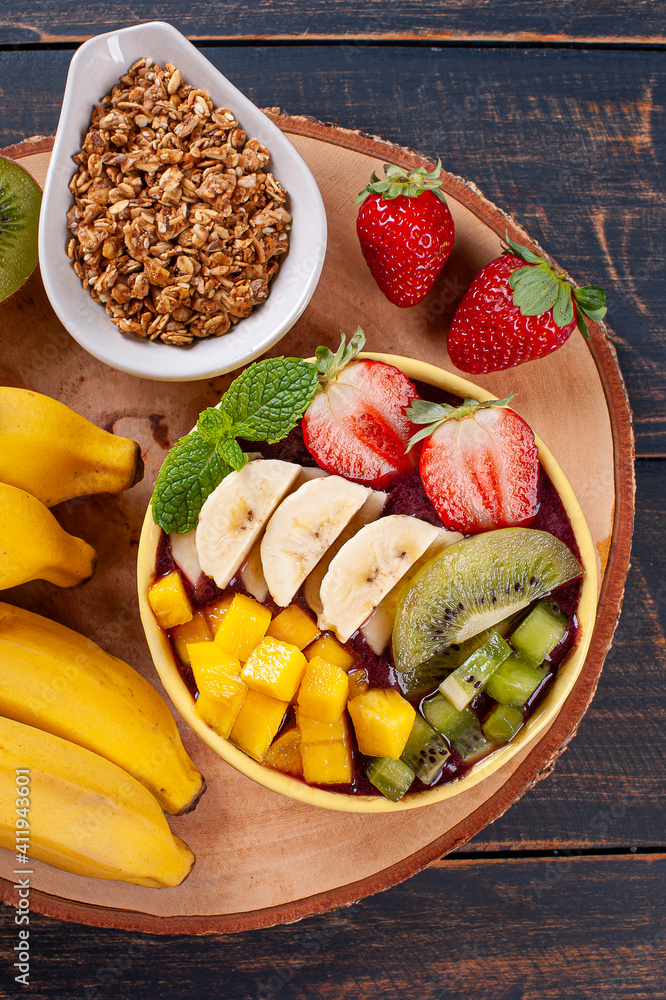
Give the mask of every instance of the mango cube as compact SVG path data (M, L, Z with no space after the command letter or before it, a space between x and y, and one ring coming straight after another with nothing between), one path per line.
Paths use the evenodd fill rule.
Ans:
M348 692L348 676L342 668L319 657L314 657L308 664L298 694L297 702L299 707L304 714L320 721L333 723L340 719L346 705Z
M329 634L325 634L321 636L304 650L305 655L308 660L312 659L316 656L320 657L328 662L336 665L346 671L350 669L355 663L355 659L333 635Z
M353 776L352 758L350 747L341 741L318 743L301 743L301 753L304 779L309 783L329 785L345 783L351 783Z
M249 687L283 701L290 702L298 689L308 664L301 651L294 645L266 636L256 646L242 668L242 676Z
M303 770L300 749L300 738L298 729L294 727L279 736L271 745L264 759L264 764L277 770L300 777L303 775Z
M214 642L188 644L188 652L197 687L201 693L205 693L218 700L226 700L232 696L237 689L239 683L246 686L240 679L241 664L238 658L232 656L217 648Z
M252 598L241 594L235 594L228 608L221 619L215 632L214 642L227 652L245 662L264 635L271 620L271 612Z
M324 722L306 715L301 709L296 707L296 719L301 741L305 743L317 743L338 741L347 742L349 737L346 714L335 722Z
M369 688L369 681L367 671L363 668L356 668L349 671L348 676L349 686L348 701L366 692Z
M155 582L148 591L148 601L161 629L167 630L189 622L193 616L193 610L183 581L178 571L174 570Z
M228 738L238 715L247 693L247 687L238 680L238 687L234 696L224 701L219 701L204 693L200 693L194 705L194 713L207 725L221 737Z
M213 605L208 606L203 609L211 630L213 636L215 635L222 619L231 604L233 595L227 594Z
M190 665L189 655L187 651L187 644L202 643L212 640L212 633L207 618L200 609L194 613L192 619L185 624L174 627L171 631L171 638L178 658L186 666Z
M347 706L351 716L360 752L368 756L399 758L404 749L412 728L416 714L414 707L394 689L373 688L350 701Z
M320 631L312 618L298 604L292 604L279 613L272 621L267 631L266 635L291 643L302 650L320 636Z
M241 707L229 737L232 742L247 754L258 761L262 762L281 724L288 706L287 702L278 700L257 690L249 689Z

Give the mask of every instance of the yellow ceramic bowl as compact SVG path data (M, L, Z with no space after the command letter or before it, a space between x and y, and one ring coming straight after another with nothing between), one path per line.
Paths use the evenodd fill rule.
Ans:
M150 506L146 512L138 553L138 593L141 618L152 657L161 679L174 704L185 720L216 753L235 768L262 785L296 800L330 809L360 813L377 813L416 808L447 799L469 789L504 765L549 725L564 703L582 669L591 638L596 611L597 595L596 557L592 538L580 506L568 481L549 449L536 437L540 461L560 496L573 528L585 571L579 605L579 641L561 664L556 678L544 701L512 741L475 764L463 779L408 795L395 804L380 796L357 796L332 792L309 786L297 779L266 767L252 759L228 741L215 733L196 717L193 711L194 700L181 677L176 659L166 636L159 628L148 604L147 591L153 581L156 553L161 531L154 523ZM368 354L364 356L396 365L410 377L433 385L462 397L472 396L482 401L494 398L491 394L469 382L429 364L392 355Z

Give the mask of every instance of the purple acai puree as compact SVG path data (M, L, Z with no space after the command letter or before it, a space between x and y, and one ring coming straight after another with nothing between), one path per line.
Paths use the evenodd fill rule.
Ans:
M525 706L527 718L543 700L557 673L558 666L577 641L579 632L576 614L580 595L581 583L580 577L558 588L550 595L570 618L570 627L560 643L546 660L552 668ZM418 470L399 476L384 489L388 497L381 516L404 514L417 517L439 527L444 527L424 489ZM531 526L551 533L565 543L578 559L580 555L573 530L558 494L544 470L540 467L537 492L538 510ZM357 660L355 666L366 671L370 687L398 687L390 646L379 656L373 652L359 631L346 644ZM304 445L300 423L283 441L271 445L259 442L239 442L245 452L259 452L262 457L292 462L308 467L317 467L317 463ZM317 786L337 793L381 795L362 773L367 759L359 752L350 726L353 743L353 781L350 785ZM212 580L202 574L194 588L184 580L194 607L198 609L218 602L225 592L218 589ZM473 765L464 762L453 749L436 785L462 778ZM155 577L160 577L176 568L167 535L163 534L158 545ZM462 401L450 393L422 382L414 382L418 392L423 399L459 406ZM496 703L484 692L474 699L473 706L482 723ZM180 665L181 674L190 691L197 693L191 668ZM427 786L415 778L409 792L427 790ZM240 579L232 581L231 590L245 592ZM279 610L269 596L265 602L273 615ZM291 709L285 718L281 731L294 721ZM295 600L307 610L305 600L300 593ZM414 704L425 700L421 696Z

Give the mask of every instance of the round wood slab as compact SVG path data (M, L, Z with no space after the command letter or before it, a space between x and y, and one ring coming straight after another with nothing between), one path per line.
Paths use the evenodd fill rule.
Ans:
M173 830L190 844L198 859L188 879L178 888L158 890L76 876L33 862L31 907L44 914L83 923L157 933L223 933L269 926L347 904L399 882L461 845L495 819L551 768L576 729L595 691L619 613L628 565L633 519L633 444L630 410L614 352L601 325L592 324L589 344L576 333L561 350L546 358L476 381L500 397L515 393L514 405L553 450L577 493L597 547L601 584L598 620L586 664L572 693L552 726L498 773L447 802L397 814L357 815L308 807L256 785L215 756L180 719L183 742L208 781L208 790L193 813L170 820ZM63 526L96 546L100 560L93 580L73 592L37 582L2 593L2 599L53 618L85 634L135 666L160 688L140 626L135 589L135 558L140 528L156 474L168 448L194 424L201 409L216 402L233 376L186 384L143 381L114 371L86 354L57 322L36 272L22 290L0 306L0 384L28 387L60 399L100 425L141 442L146 468L144 481L126 494L73 500L55 509ZM457 301L480 266L497 255L505 232L524 243L528 235L467 182L448 174L444 186L456 224L456 245L451 259L425 302L405 311L391 305L379 291L364 264L356 238L354 197L383 162L414 166L430 163L418 154L369 137L302 118L287 118L274 111L271 115L307 160L320 186L328 214L329 242L325 266L317 291L299 323L271 353L310 357L319 343L337 347L340 329L350 334L360 325L366 332L368 350L416 357L455 372L447 355L445 334ZM3 152L17 159L43 184L51 146L49 138L35 138ZM0 851L2 898L15 903L13 853Z

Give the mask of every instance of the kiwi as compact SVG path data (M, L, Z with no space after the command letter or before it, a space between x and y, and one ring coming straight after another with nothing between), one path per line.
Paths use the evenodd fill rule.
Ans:
M564 583L583 573L582 567L566 545L550 533L535 529L514 527L494 530L466 538L450 546L431 560L416 574L400 596L394 622L392 645L395 667L400 679L409 676L411 689L418 689L420 667L456 643L461 644L518 612Z
M0 302L19 288L34 270L38 260L37 241L39 214L41 202L41 190L30 175L18 164L0 157Z

